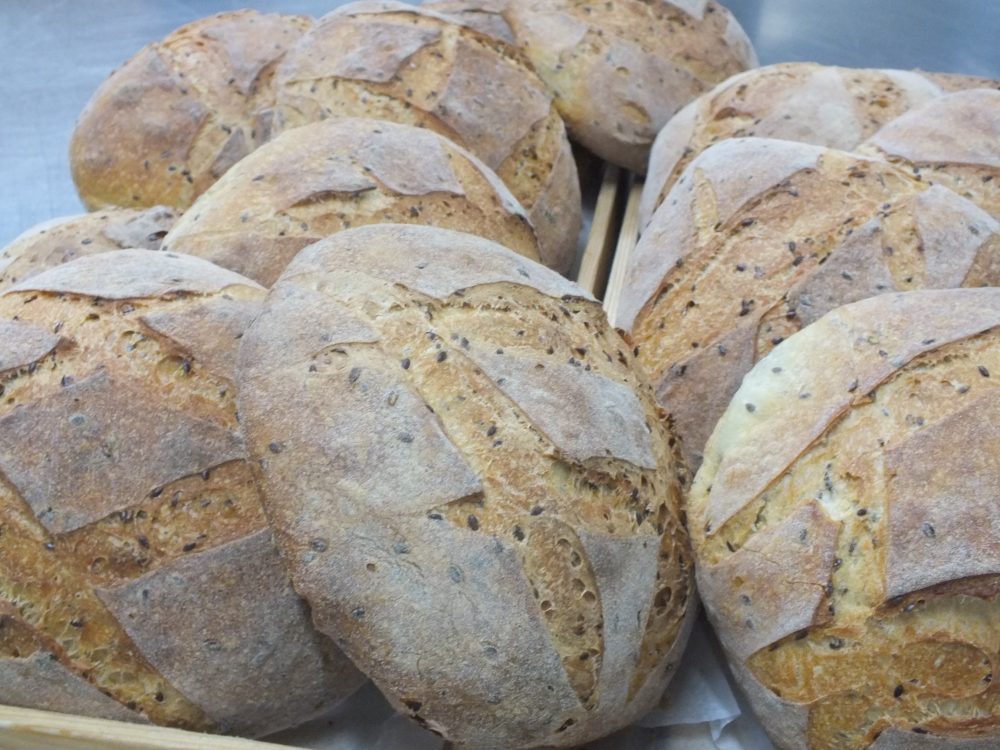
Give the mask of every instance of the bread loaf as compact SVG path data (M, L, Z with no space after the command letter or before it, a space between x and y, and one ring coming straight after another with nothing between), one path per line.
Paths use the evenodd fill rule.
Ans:
M751 138L726 140L704 152L692 162L650 223L630 259L615 324L629 330L640 362L653 384L693 467L699 463L701 449L743 377L775 344L838 305L888 291L1000 284L1000 225L975 205L940 186L930 187L886 163L830 149L790 141Z
M992 89L973 89L943 96L905 114L887 124L858 149L859 153L876 155L912 172L918 179L944 186L971 200L996 218L1000 219L1000 91Z
M959 289L884 295L837 309L777 347L750 372L710 438L687 508L697 558L699 591L737 677L776 746L782 750L984 750L1000 745L1000 695L993 675L1000 646L1000 550L996 503L1000 490L1000 390L1000 289Z
M679 112L662 130L653 147L640 205L640 225L644 227L691 160L709 146L727 138L754 136L798 141L849 151L900 115L950 91L1000 84L979 78L896 70L858 69L824 66L813 63L782 63L749 71L726 80Z
M528 213L539 237L542 262L562 272L569 270L575 255L581 223L581 199L577 171L563 125L543 84L514 49L432 11L397 2L363 2L346 5L322 18L283 61L277 72L278 101L285 128L333 116L369 117L429 128L466 147L499 175Z
M131 248L158 249L164 237L178 217L176 212L162 205L147 210L116 208L45 222L29 229L0 251L0 293L19 282L50 268L80 257L114 250Z
M275 64L311 23L309 18L243 10L219 14L182 27L159 42L148 45L116 71L98 89L79 118L71 140L70 157L74 180L84 204L92 210L113 205L143 207L161 204L184 209L234 163L269 138L274 96L272 81Z
M462 148L431 131L382 121L347 118L320 122L290 130L241 161L195 203L163 241L166 249L199 256L270 286L300 249L342 229L380 222L431 224L481 234L537 261L539 244L523 209L493 172Z
M735 74L758 64L751 44L733 15L715 0L611 0L603 3L586 0L509 0L505 14L520 45L554 95L557 108L565 120L573 138L603 158L642 174L646 171L650 148L656 135L674 113L704 91Z
M444 14L477 31L512 45L516 44L512 29L501 13L509 0L438 0L434 2L422 2L422 8Z
M353 690L364 679L332 644L312 628L307 610L281 568L238 428L233 368L239 336L259 309L265 291L253 282L196 258L146 250L123 250L85 257L34 276L0 297L0 668L0 703L197 729L259 735L301 722Z
M562 277L482 238L430 227L381 225L345 231L302 250L270 293L264 311L245 336L240 355L240 410L253 456L260 461L268 513L297 589L310 602L314 621L355 659L399 710L460 746L500 749L577 745L631 723L652 706L675 669L695 610L685 530L678 513L678 479L652 394L636 377L629 347L608 324L598 302Z

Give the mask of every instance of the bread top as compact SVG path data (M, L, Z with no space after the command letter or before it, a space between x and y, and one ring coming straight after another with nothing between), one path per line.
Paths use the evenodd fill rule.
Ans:
M312 629L306 608L292 590L273 546L238 425L233 368L239 337L259 310L265 290L255 283L196 258L143 250L123 250L88 256L31 277L0 297L0 523L5 531L0 537L0 699L7 704L257 736L303 721L352 690L363 679L336 649Z
M729 78L682 110L660 131L651 153L648 173L640 206L640 227L645 225L692 159L713 144L728 138L752 136L791 140L850 151L895 118L953 89L978 88L989 82L977 78L887 69L854 69L799 62L767 66Z
M679 489L665 428L658 422L652 394L636 377L630 352L588 293L545 268L478 237L428 227L380 225L346 231L304 249L271 290L263 313L247 333L242 350L240 410L252 454L261 459L267 508L297 589L308 598L315 622L354 657L401 711L460 745L500 748L575 745L632 722L658 700L685 641L693 612L690 563L677 505Z
M502 13L509 0L438 0L434 2L422 2L422 8L443 14L476 31L511 45L516 44L513 32Z
M163 241L169 250L200 256L270 286L300 249L337 231L372 223L384 222L433 224L482 235L508 246L529 258L538 259L538 241L524 210L493 172L467 151L431 131L382 121L348 118L319 122L290 130L241 161L197 201Z
M71 140L70 154L74 180L84 204L92 210L116 205L138 207L160 204L184 209L233 164L269 138L274 99L273 74L276 63L312 23L307 17L241 11L216 14L180 28L158 42L146 46L114 73L99 87L79 118Z
M858 152L882 157L933 184L940 184L968 198L995 217L1000 219L1000 90L984 88L960 91L937 98L891 121L858 148Z
M510 0L504 13L520 45L554 95L556 104L574 138L605 159L644 174L652 141L673 114L705 90L758 62L749 40L731 12L713 0L619 0L601 3L579 0Z
M56 219L36 225L23 233L0 251L0 293L31 276L79 257L115 250L130 248L158 249L164 237L179 216L174 210L161 206L148 209L111 208L87 214Z
M689 461L696 468L705 441L739 384L743 375L781 340L839 305L889 291L983 285L1000 283L1000 225L972 203L940 186L929 187L885 162L798 142L750 138L725 140L702 153L690 165L646 229L629 260L622 299L613 322L629 331L640 361L672 419Z
M991 669L1000 651L997 529L995 499L1000 488L997 371L1000 366L1000 289L959 289L882 295L836 309L781 344L750 371L713 433L688 501L688 518L697 557L699 589L708 612L755 705L761 708L780 748L985 747L1000 736L1000 714ZM901 732L920 741L902 746ZM890 737L871 746L880 731Z
M431 10L397 2L356 2L340 7L318 21L280 65L276 74L281 127L295 126L329 117L369 117L432 129L468 149L495 171L527 211L539 234L542 261L565 273L573 262L581 220L581 203L578 177L563 124L543 83L515 49Z

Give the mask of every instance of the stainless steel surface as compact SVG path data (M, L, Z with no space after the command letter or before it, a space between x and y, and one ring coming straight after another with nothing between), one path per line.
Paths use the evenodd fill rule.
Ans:
M251 5L259 9L320 15L344 2L325 0L127 0L0 0L0 51L5 69L0 84L0 247L35 222L82 211L69 175L67 147L74 120L98 84L117 66L147 42L162 37L181 24L211 13ZM1000 77L1000 0L732 0L728 3L753 39L762 63L808 59L844 65L932 69Z

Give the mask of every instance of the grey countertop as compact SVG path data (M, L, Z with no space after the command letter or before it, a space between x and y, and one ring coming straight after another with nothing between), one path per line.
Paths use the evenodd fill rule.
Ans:
M250 6L263 10L320 15L343 3L334 0L71 0L0 0L0 53L6 71L0 79L0 247L37 222L82 211L69 174L67 148L74 121L96 87L116 67L146 43L162 37L184 23L218 11ZM809 60L850 66L920 68L1000 78L1000 0L728 0L730 6L755 44L762 64L791 60Z

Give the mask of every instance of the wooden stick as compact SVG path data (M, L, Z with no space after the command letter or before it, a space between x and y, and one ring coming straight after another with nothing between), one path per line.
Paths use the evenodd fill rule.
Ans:
M604 299L604 307L612 326L618 326L617 309L622 295L626 272L632 252L638 240L639 228L638 212L643 184L639 179L633 178L619 234L613 262Z
M4 706L0 705L0 747L4 750L288 750L287 746L250 740L191 732L148 725L136 724Z
M596 203L589 236L582 258L577 280L580 285L600 299L604 293L611 264L613 250L617 237L619 208L622 194L622 170L617 166L605 164L601 185Z

